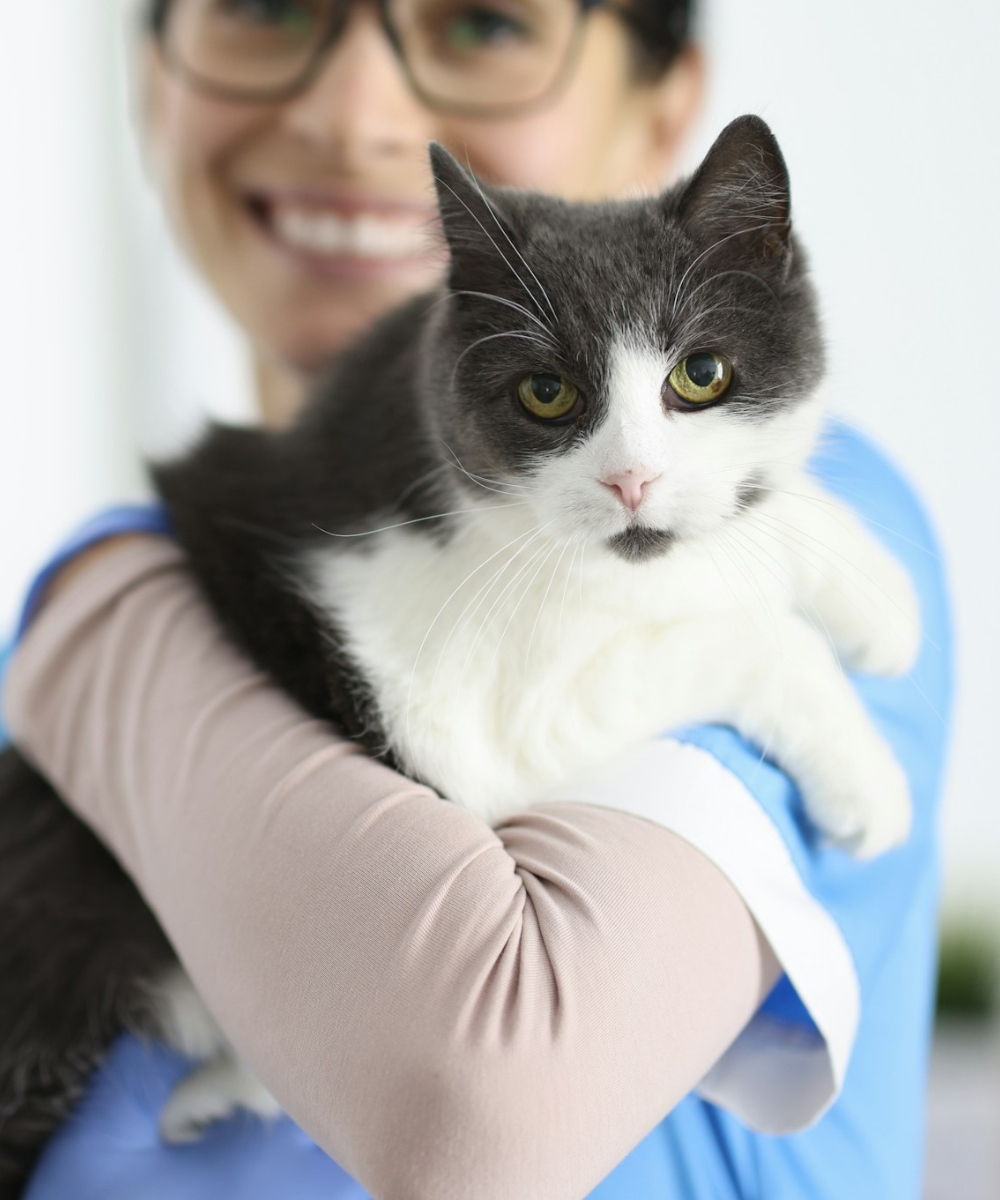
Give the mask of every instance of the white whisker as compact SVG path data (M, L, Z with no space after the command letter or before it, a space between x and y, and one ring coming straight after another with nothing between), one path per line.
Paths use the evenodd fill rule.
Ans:
M493 301L513 309L532 321L543 330L550 345L554 345L549 327L534 313L524 306L507 298L494 294L468 289L460 289L448 293L444 300L456 295L471 296Z
M676 313L683 289L688 279L697 266L709 255L731 240L768 228L770 223L762 222L757 224L735 231L719 239L710 245L695 257L681 277L673 292L669 306L671 313Z
M499 638L489 665L491 670L495 663L505 637L525 598L538 576L557 548L555 545L551 545L529 579L525 582L520 595L509 616Z
M473 219L493 246L499 256L520 284L531 301L541 312L541 307L538 301L530 289L479 218L460 195L447 183L442 183Z
M545 300L554 321L558 319L556 313L546 290L539 279L518 248L511 239L485 194L479 180L468 163L470 173L481 199L502 234L538 286Z
M541 345L546 349L550 348L536 336L523 331L502 331L478 338L464 349L455 362L451 377L451 387L454 388L455 380L460 366L465 357L480 346L499 339L512 338L531 342L536 345Z
M453 516L471 514L481 514L486 512L522 506L528 501L518 501L510 504L482 506L429 515L425 517L416 518L371 530L353 533L341 533L328 530L315 523L311 526L321 533L332 538L349 539L372 536L381 533L425 522L438 520Z
M481 562L469 573L447 597L441 605L425 632L416 654L408 683L406 709L407 717L406 734L407 744L410 744L410 712L412 704L412 691L418 665L428 641L439 620L453 599L471 579L492 561L510 547L533 534L533 530L528 530L512 539ZM509 564L509 559L503 570Z
M461 462L453 448L439 435L438 439L450 456L452 461L442 464L442 468L449 467L457 470L464 475L472 482L483 489L501 494L515 496L527 496L535 493L539 489L512 480L496 479L470 472Z
M525 652L524 671L527 672L531 651L540 618L546 606L550 592L570 543L564 543L558 558L555 563L548 584L538 607Z
M547 547L543 544L530 555L497 595L482 621L467 656L460 681L463 683L475 654L493 622L494 616L517 583L540 555L546 552ZM539 528L532 538L521 547L522 551L549 526L547 525Z

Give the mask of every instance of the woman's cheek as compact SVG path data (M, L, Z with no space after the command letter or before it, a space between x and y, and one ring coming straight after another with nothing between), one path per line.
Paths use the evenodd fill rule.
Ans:
M168 76L159 83L155 106L150 110L147 131L152 161L158 182L165 193L177 231L184 242L190 245L199 241L199 227L207 216L205 207L236 204L236 192L228 178L228 165L262 134L263 112L249 105L229 103L202 96Z
M451 122L441 126L441 140L463 158L466 154L472 169L495 184L536 189L573 200L599 200L616 192L622 170L620 146L636 141L638 115L621 69L619 81L612 70L594 82L581 76L551 108L519 119L471 122Z
M537 116L530 124L497 123L469 130L464 137L453 137L450 144L465 147L473 170L489 181L503 185L535 189L558 194L566 194L582 185L585 164L575 130L559 128L557 137L546 127L550 124Z

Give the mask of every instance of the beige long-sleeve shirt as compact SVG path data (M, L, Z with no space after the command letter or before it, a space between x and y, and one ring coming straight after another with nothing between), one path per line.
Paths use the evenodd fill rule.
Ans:
M825 937L822 919L803 918L793 939L769 914L775 909L739 866L721 868L670 825L671 770L652 790L626 763L620 785L649 791L632 813L603 806L605 792L541 806L496 829L385 768L297 708L227 643L169 540L124 542L80 570L35 619L11 667L6 717L14 738L118 855L162 922L190 975L236 1046L295 1119L379 1200L580 1200L712 1069L742 1032L780 971L773 952L792 975L799 945ZM724 1057L708 1094L739 1106L754 1087L753 1046L749 1058ZM805 1123L830 1101L829 1072L807 1070L804 1109L774 1117L774 1125ZM711 812L712 771L684 758L685 778ZM795 909L789 884L780 902Z

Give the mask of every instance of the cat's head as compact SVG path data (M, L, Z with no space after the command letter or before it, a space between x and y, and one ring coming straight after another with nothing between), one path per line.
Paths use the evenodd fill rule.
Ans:
M449 297L434 316L421 391L429 419L464 488L488 501L515 493L554 539L603 544L625 557L639 559L661 552L676 538L697 537L731 517L809 452L816 426L815 391L824 367L819 321L802 251L791 235L789 176L777 142L763 121L748 115L727 126L694 176L658 197L589 205L483 186L438 145L431 148L442 221L450 252Z

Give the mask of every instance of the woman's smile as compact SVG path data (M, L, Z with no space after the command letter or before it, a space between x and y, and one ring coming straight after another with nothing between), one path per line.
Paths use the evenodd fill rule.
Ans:
M402 200L370 190L306 188L298 189L255 189L245 194L244 205L257 228L282 255L289 256L301 269L327 276L371 278L426 271L430 265L442 262L442 253L434 236L435 210L429 205Z

